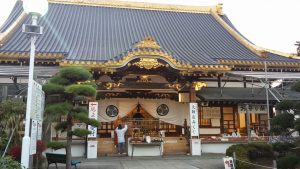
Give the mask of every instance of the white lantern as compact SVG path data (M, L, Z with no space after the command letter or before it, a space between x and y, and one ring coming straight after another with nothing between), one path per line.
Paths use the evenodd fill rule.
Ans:
M46 0L23 0L23 8L26 13L31 14L42 16L45 15L48 10L48 1Z

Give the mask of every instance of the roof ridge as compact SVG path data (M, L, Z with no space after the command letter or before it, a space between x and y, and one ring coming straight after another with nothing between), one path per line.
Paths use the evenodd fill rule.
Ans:
M276 50L266 48L260 47L262 49L270 53L276 54L279 55L290 58L296 59L300 59L300 57L296 55L298 54L294 53L291 53L283 52Z
M27 14L23 11L11 25L3 32L1 33L0 31L0 46L2 46L9 38L17 29L22 23L26 18Z
M254 53L260 56L260 57L264 57L264 54L262 53L266 52L261 48L251 43L246 39L243 37L236 31L223 20L218 14L213 11L211 13L212 15L221 26L226 30L237 40L243 45Z
M267 56L267 53L271 53L286 57L290 58L299 59L300 59L300 57L293 53L288 53L266 48L255 45L250 42L244 37L224 21L218 14L213 11L211 11L212 16L228 31L231 35L243 45L253 52L260 56L260 57L264 57L263 58Z
M71 4L76 5L97 6L109 7L120 8L139 9L148 10L171 11L179 12L200 13L209 13L212 11L220 15L224 15L222 9L222 4L218 4L214 6L192 6L184 5L164 4L153 3L141 2L131 2L127 1L109 0L48 0L49 3Z

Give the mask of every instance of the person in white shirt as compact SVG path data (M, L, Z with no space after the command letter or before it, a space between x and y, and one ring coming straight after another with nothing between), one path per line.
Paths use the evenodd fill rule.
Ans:
M128 128L127 124L126 123L124 128L123 129L121 124L119 124L117 128L115 130L117 134L118 142L118 154L126 154L125 149L125 142L126 144L125 138L125 134Z
M231 136L234 137L241 137L240 133L236 130L238 129L235 129L234 132L233 131Z
M257 130L252 128L250 132L250 136L256 138L258 138L258 136L256 131Z

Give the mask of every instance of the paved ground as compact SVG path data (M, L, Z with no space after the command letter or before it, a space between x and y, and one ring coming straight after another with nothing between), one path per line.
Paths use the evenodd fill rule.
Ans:
M179 155L165 156L163 158L159 157L136 157L132 158L127 156L101 157L97 159L78 159L83 162L77 166L78 169L224 169L222 158L225 155L221 154L204 154L198 157L194 156ZM59 165L58 169L63 169L66 167L60 164ZM52 163L49 169L55 169L55 165Z

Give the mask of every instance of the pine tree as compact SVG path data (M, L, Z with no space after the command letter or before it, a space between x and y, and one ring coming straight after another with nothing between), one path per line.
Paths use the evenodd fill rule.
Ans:
M298 131L300 134L300 118L296 118L296 115L300 115L300 101L284 100L283 100L276 105L276 110L280 110L280 114L276 115L271 121L271 132L275 134L275 135L279 135L287 137L289 137L293 132ZM296 92L300 92L300 80L292 85L291 90L295 91Z
M96 92L96 85L92 81L92 74L88 71L82 68L76 67L68 67L60 69L59 73L50 79L48 83L43 86L43 89L46 95L46 104L45 113L49 121L50 118L52 122L57 122L55 128L58 131L66 131L67 135L67 141L65 146L66 150L66 169L71 169L71 144L73 135L81 137L87 136L90 132L85 129L76 129L72 131L73 122L76 120L96 127L100 124L96 119L90 119L88 116L88 112L86 109L78 107L78 103L84 100L91 99L95 98ZM61 117L66 117L66 121L61 121ZM54 145L59 145L57 144L51 144Z

